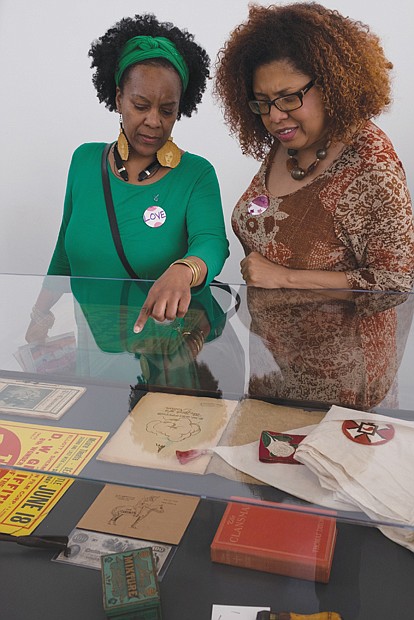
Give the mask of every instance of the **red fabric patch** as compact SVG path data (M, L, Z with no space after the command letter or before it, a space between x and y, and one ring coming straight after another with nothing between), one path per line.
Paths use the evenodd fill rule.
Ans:
M272 463L301 464L294 457L297 448L299 444L305 437L305 435L294 435L287 433L281 433L270 431L262 431L259 444L259 460L263 462Z

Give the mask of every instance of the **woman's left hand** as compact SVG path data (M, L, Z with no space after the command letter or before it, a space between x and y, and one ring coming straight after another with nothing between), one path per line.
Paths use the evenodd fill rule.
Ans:
M151 317L158 321L171 320L184 317L187 312L191 299L190 284L192 277L192 272L188 266L181 264L176 264L169 267L154 283L149 292L134 326L134 332L138 333L142 331L148 318Z
M36 321L31 320L26 332L25 337L26 342L30 344L31 343L44 343L47 337L50 326L40 324L35 322Z
M274 263L270 261L257 252L252 252L242 260L240 264L241 268L241 274L247 285L262 288L273 289L286 287L287 283L287 276L289 269Z

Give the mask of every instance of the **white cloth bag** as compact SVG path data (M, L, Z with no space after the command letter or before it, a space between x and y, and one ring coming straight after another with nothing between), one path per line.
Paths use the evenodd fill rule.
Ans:
M317 477L322 487L331 491L338 500L353 504L378 524L382 532L396 542L414 551L414 422L340 407L332 406L326 416L307 436L297 448L295 458L309 468Z

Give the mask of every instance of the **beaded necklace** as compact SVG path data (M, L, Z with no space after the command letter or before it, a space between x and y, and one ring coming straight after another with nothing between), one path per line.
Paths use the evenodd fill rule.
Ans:
M288 149L288 153L289 157L286 163L287 170L289 171L292 178L299 181L303 179L307 176L313 172L319 163L319 161L324 159L327 157L328 149L331 145L331 141L329 140L324 147L316 151L316 159L308 166L306 170L300 167L298 161L295 156L297 155L298 151L297 149Z

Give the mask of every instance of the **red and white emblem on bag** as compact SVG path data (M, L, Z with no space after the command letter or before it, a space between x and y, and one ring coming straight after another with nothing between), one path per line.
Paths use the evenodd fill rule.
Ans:
M394 438L395 432L394 427L390 424L383 424L365 421L345 420L342 425L342 431L347 438L356 443L363 445L378 445L386 443Z

